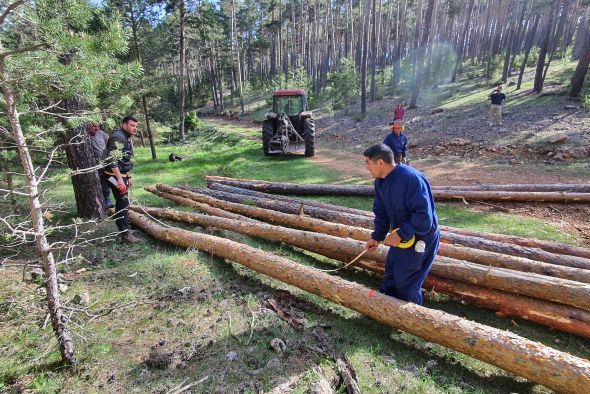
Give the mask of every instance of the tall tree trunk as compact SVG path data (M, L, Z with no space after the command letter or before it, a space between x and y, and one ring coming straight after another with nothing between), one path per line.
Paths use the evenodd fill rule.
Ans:
M185 6L185 0L179 0L179 28L180 32L179 41L179 82L178 86L179 94L179 136L180 142L184 142L185 138L185 129L184 125L185 115L184 103L185 99L185 81L186 57L185 34L186 36Z
M546 24L541 41L539 45L539 57L537 62L535 75L534 80L533 92L539 93L542 91L544 82L543 73L545 65L545 61L548 50L551 44L552 32L553 34L555 17L558 11L553 7L549 7L548 11L547 11L549 15L547 24ZM554 5L558 7L560 0L555 0Z
M17 147L21 164L26 176L29 195L29 204L37 252L41 258L46 281L45 283L49 312L53 329L58 341L62 362L72 365L76 363L74 344L71 334L66 325L67 318L63 315L58 286L55 261L46 236L41 203L39 197L41 193L38 187L39 183L35 170L21 126L18 112L16 106L14 90L7 84L3 84L3 93L8 114L8 118ZM4 59L0 59L0 74L3 81L10 81ZM97 185L97 190L101 188Z
M469 2L466 13L466 19L457 44L457 56L451 80L451 82L456 82L458 69L462 61L463 54L465 45L465 40L469 26L470 26L471 18L473 11L474 4L475 0L469 0Z
M375 102L376 96L376 83L375 79L376 67L377 36L376 9L376 0L372 0L372 14L371 18L372 30L370 41L371 39L371 79L370 100Z
M520 89L524 72L528 59L531 50L533 45L534 40L538 27L540 19L540 15L536 14L531 30L528 35L527 40L525 43L525 52L523 60L520 67L519 75L516 90Z
M588 69L590 65L590 7L589 10L586 14L586 18L585 29L578 32L579 36L576 39L581 41L582 55L579 59L576 69L571 80L571 88L569 94L572 97L577 97L581 92Z
M142 105L144 116L146 129L149 141L152 158L153 161L157 160L155 146L153 137L153 133L151 129L147 100L146 96L142 94ZM139 46L139 42L137 32L137 21L135 17L134 6L136 3L134 2L130 2L130 11L132 32L135 48L136 55L136 59L139 65L142 66L141 54ZM143 79L140 79L139 85L141 90L144 88Z
M365 21L362 31L362 44L361 65L360 69L361 75L361 113L364 118L366 115L366 76L368 53L368 25ZM365 4L365 10L363 13L363 18L368 22L371 2L367 0Z

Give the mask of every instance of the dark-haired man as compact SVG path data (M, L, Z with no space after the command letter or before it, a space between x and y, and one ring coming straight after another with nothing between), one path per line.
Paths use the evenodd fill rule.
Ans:
M434 201L430 186L425 175L413 168L404 164L395 164L392 150L386 144L379 144L371 147L364 152L367 168L375 179L375 195L373 210L375 216L373 233L365 248L373 251L381 242L390 248L387 256L384 279L380 291L401 300L422 304L422 292L421 287L437 254L440 238Z
M129 222L128 213L129 201L127 189L132 186L131 171L133 167L131 159L133 155L133 146L131 138L137 134L137 128L138 122L136 118L128 116L122 119L121 128L111 135L108 140L104 155L107 165L103 170L103 179L108 183L115 198L116 202L115 206L116 212L115 222L122 236L121 242L135 244L141 241L135 237L129 229Z

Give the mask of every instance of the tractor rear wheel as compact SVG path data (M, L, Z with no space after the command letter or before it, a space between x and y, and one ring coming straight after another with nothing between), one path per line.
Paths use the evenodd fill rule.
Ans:
M263 121L262 132L263 151L265 156L269 156L269 143L273 135L274 129L273 122L268 120Z
M315 122L312 118L307 118L303 120L302 138L303 137L305 141L305 157L313 157L315 153L315 146L314 142L315 136Z

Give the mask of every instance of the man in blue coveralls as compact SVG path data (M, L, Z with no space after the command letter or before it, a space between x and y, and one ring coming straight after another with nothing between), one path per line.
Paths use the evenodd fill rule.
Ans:
M413 168L404 164L395 164L392 150L382 143L371 147L364 152L367 168L375 179L375 195L373 209L375 215L373 232L365 247L369 251L376 249L380 242L390 247L387 257L383 283L379 291L404 301L422 304L422 292L421 287L435 258L439 246L440 238L434 201L430 186L425 175Z

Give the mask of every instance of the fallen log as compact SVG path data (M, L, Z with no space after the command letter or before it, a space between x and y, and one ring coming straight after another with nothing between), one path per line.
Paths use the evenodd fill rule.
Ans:
M581 308L590 309L590 285L579 282L530 273L525 273L508 269L487 267L438 255L430 271L433 275L513 293L520 294ZM153 216L200 225L206 227L214 227L261 238L267 240L278 241L331 258L337 259L346 263L364 250L365 242L306 231L291 229L260 222L250 221L245 222L229 219L167 209L142 207L146 212ZM365 258L385 264L388 248L380 244L376 251L366 253Z
M514 334L469 321L447 313L432 310L414 304L403 302L381 294L358 284L345 281L339 278L242 244L224 239L174 228L163 228L131 210L129 216L132 223L157 239L187 248L194 248L243 265L254 270L359 312L380 322L458 351L560 392L579 393L590 391L590 361L564 353Z
M438 190L434 189L433 194L436 201L447 200L457 200L461 201L466 200L489 201L502 202L510 201L511 202L543 202L566 203L590 203L590 193L551 192L523 192L501 191L488 191Z
M561 243L554 242L521 237L494 233L487 233L461 228L445 226L440 226L442 233L452 233L472 237L481 238L493 241L541 249L550 253L570 255L590 259L590 248L578 247Z
M373 229L373 220L367 216L354 215L330 210L319 209L314 207L298 206L288 202L278 201L267 198L254 197L206 189L190 189L200 194L204 194L221 200L244 204L254 204L259 207L291 214L297 214L303 211L307 216L331 222L369 229ZM503 243L481 238L471 237L444 231L441 235L441 241L445 243L456 244L472 248L521 257L551 264L590 270L590 259L548 252L541 249ZM194 196L194 200L203 202L200 197Z
M433 195L436 200L468 200L491 201L536 202L577 203L590 203L590 193L564 192L560 191L540 192L518 191L486 190L463 190L439 189L433 188ZM215 182L241 188L254 190L267 193L278 194L305 195L329 195L352 196L374 196L374 189L372 185L344 185L280 183L250 180L244 181L206 177L206 183L211 183Z
M254 197L254 196L241 195L208 189L190 188L190 191L206 195L227 201L249 205L253 205L264 208L292 214L298 214L302 213L309 216L324 220L360 227L371 227L374 220L366 216L355 215L344 212L337 212L311 206L307 204L295 204L279 201L275 199Z
M553 328L590 338L590 312L575 308L529 297L521 296L459 282L430 275L425 283L425 288L431 289L436 282L436 291L459 298L474 305L500 311L505 315L515 316ZM384 271L384 264L373 261L361 260L354 265L382 275ZM339 261L350 261L350 255L340 255L334 253L332 257ZM141 211L140 207L130 206L132 210Z
M283 225L294 228L348 238L366 241L370 235L370 231L365 229L326 221L305 216L289 214L248 205L240 204L221 200L205 195L199 195L184 189L170 187L165 185L158 185L158 190L148 186L144 189L157 195L181 204L195 208L202 212L217 216L229 218L234 218L233 215L238 214L237 216L252 218ZM202 209L202 205L218 208L218 211L214 211ZM193 199L197 199L201 202L199 203Z
M476 191L505 191L528 192L565 192L586 193L590 193L590 184L482 184L478 185L433 185L431 186L433 190L453 190Z
M373 217L373 212L331 204L308 199L300 199L284 195L276 195L240 188L218 183L212 183L208 185L208 189L231 193L270 199L296 204L315 207L333 211L344 212L350 213L356 215Z
M590 259L580 257L547 252L541 249L500 242L481 238L466 236L455 233L445 232L440 239L444 243L467 246L472 248L511 255L551 264L583 269L590 270Z
M440 225L443 237L447 232L462 235L486 239L499 242L541 249L550 253L570 255L590 259L590 248L579 247L566 244L543 240L539 240L509 235L482 232L478 231L455 227ZM228 186L216 183L212 183L208 186L213 190L217 190L237 194L251 195L262 198L269 198L301 205L301 204L320 207L324 209L338 212L342 211L354 214L360 216L374 217L372 212L327 203L323 203L279 195L270 195L266 193L258 192L251 190Z
M236 218L232 216L238 214L287 227L364 241L370 240L371 230L329 222L304 216L288 214L251 206L223 201L207 196L198 197L192 192L182 189L174 188L163 185L157 185L160 188L169 192L158 192L157 195L200 210L201 203L194 204L192 197L198 198L203 203L219 208L215 213L205 212L217 216L229 218ZM557 265L537 261L525 258L449 244L441 244L439 255L472 262L501 268L505 268L576 281L590 284L590 270ZM145 189L152 192L153 188L149 187Z

